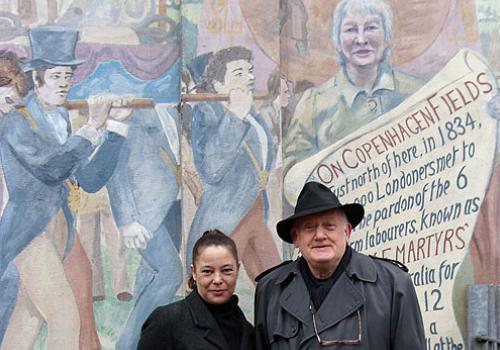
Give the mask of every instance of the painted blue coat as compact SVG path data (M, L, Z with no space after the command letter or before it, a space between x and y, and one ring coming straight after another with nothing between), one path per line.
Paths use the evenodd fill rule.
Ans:
M182 266L179 254L181 235L181 223L180 202L177 198L179 190L176 175L177 162L156 111L152 109L140 109L133 112L128 121L129 129L127 140L114 173L107 186L113 214L118 227L122 227L133 222L141 223L153 236L144 249L138 250L142 258L135 277L133 307L116 345L117 350L137 349L141 327L151 312L157 307L171 302L182 280ZM176 111L170 111L169 114L177 118Z
M152 233L156 231L166 216L173 202L177 199L179 188L172 164L177 166L176 159L167 140L161 124L154 109L138 109L133 112L128 121L129 129L127 139L116 170L107 187L109 193L114 216L117 226L121 227L135 221L139 222ZM169 158L172 163L165 162L165 157Z
M56 213L62 208L67 219L70 236L66 248L66 254L71 247L74 230L74 216L68 206L68 188L65 182L68 178L76 179L85 191L94 192L100 189L113 173L125 138L112 132L108 132L104 135L105 141L90 161L89 157L95 148L89 140L72 134L63 145L58 142L54 130L48 122L34 95L30 93L26 100L26 106L32 118L31 122L22 112L12 112L0 120L0 149L6 184L10 196L0 222L0 277L7 266L45 227ZM69 135L72 132L67 110L61 106L58 110L60 116L67 122Z
M273 161L273 150L272 137L269 128L262 117L252 109L250 113L266 133L267 145L267 161L263 164L261 145L255 127L248 122L240 119L218 102L209 102L196 105L193 110L192 135L192 142L194 161L201 178L204 191L190 231L189 242L193 243L206 229L217 228L228 234L232 232L245 215L251 208L260 192L258 171L243 146L243 141L247 143L262 169L269 172Z

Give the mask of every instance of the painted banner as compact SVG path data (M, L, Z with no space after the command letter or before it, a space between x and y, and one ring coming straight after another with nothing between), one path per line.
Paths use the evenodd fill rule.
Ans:
M426 85L396 108L351 135L292 168L285 179L285 189L288 200L293 204L305 180L315 180L329 186L342 202L356 202L365 206L366 213L363 220L351 235L350 244L357 251L400 261L408 267L418 295L426 328L428 349L464 349L464 341L453 315L453 294L459 268L464 260L490 177L495 155L497 122L486 113L485 105L496 91L496 79L482 57L471 50L462 50Z

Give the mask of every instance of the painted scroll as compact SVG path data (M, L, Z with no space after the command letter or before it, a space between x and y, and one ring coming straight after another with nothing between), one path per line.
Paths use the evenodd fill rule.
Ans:
M464 342L457 323L464 321L451 317L454 311L453 300L454 293L460 292L454 284L468 248L493 167L498 125L486 112L485 105L496 89L496 80L482 57L470 50L462 50L425 86L395 109L330 147L294 166L285 179L286 197L293 203L304 181L314 179L330 187L343 202L356 202L364 205L366 212L364 219L351 235L350 245L358 251L400 261L408 266L417 291L427 331L428 350L447 344L448 348L462 349ZM453 343L458 347L448 347Z

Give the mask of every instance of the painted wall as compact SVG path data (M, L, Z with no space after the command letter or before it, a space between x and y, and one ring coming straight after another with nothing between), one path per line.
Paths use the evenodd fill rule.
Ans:
M387 1L393 29L387 30L388 17L380 21L389 35L378 40L385 50L377 66L384 74L375 87L359 95L351 76L344 73L354 58L345 55L332 38L333 13L339 1L274 1L200 0L182 1L161 0L51 1L0 1L0 46L29 61L34 59L28 31L54 25L79 31L74 57L83 60L74 70L67 101L88 100L93 96L124 95L139 98L128 121L128 141L117 154L108 154L110 178L97 194L78 189L75 216L76 237L68 251L63 251L69 236L63 227L58 237L45 237L50 219L37 221L30 217L36 232L23 240L10 236L15 213L32 211L43 198L36 197L11 211L8 203L18 203L13 182L34 186L38 180L8 179L10 164L2 150L4 172L0 250L4 258L0 283L0 331L4 347L45 349L50 344L79 344L80 349L133 349L143 321L156 306L184 297L192 244L207 228L218 227L236 240L243 264L237 291L248 318L253 319L253 278L269 267L298 255L294 248L280 241L274 231L275 223L292 212L298 189L310 178L329 185L343 202L358 201L366 206L367 216L351 236L351 245L358 251L399 260L409 267L423 311L429 349L464 348L466 341L466 286L473 283L498 284L500 276L498 165L498 124L487 114L486 105L496 91L500 68L500 4L493 0L421 1ZM89 110L67 105L73 134L84 124ZM51 261L40 262L36 244L44 238L43 249L54 248ZM66 333L57 328L58 315L72 322L80 332ZM53 269L68 293L61 296L53 285ZM371 40L369 13L359 19L367 22L367 40ZM54 171L65 167L67 160L61 159ZM77 308L68 314L67 304ZM55 186L67 186L61 179Z

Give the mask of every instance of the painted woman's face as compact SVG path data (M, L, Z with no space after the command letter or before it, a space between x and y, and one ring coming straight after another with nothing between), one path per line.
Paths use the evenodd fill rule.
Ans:
M0 114L5 115L13 110L21 103L22 99L17 91L14 86L2 86L0 89Z
M197 290L203 300L210 304L223 304L229 301L235 290L238 276L239 265L231 251L226 246L208 246L202 250L196 259L195 264L190 266L193 277L196 282Z
M372 14L347 13L342 22L340 30L340 36L341 50L345 57L346 64L360 68L370 66L377 66L383 59L384 52L387 47L383 25L379 16Z

